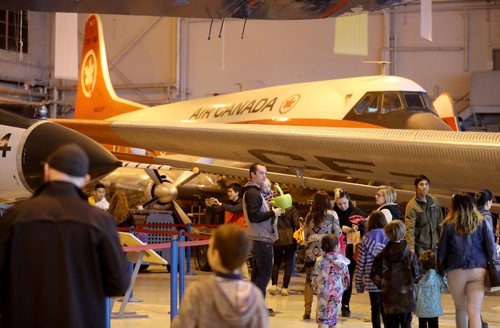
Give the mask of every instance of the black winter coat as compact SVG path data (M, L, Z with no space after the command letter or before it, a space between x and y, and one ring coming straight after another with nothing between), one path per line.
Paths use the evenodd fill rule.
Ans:
M0 224L0 327L105 327L106 309L105 302L106 296L118 296L124 294L129 284L129 274L128 263L120 246L113 216L100 209L89 205L85 196L74 184L58 181L46 184L39 189L31 199L9 208Z
M409 248L405 240L403 240L398 243L394 242L389 242L381 252L375 257L370 276L371 279L377 287L381 289L383 307L386 314L399 314L412 312L416 310L415 294L415 289L414 285L422 278L420 263L416 255Z

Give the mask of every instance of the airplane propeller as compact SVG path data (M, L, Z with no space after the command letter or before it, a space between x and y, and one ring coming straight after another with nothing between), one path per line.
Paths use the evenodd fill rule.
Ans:
M178 188L182 186L198 176L200 172L198 168L196 167L191 170L183 172L174 180L164 175L160 175L157 169L145 168L145 171L151 179L151 181L145 189L144 191L146 198L151 198L142 206L147 207L155 203L162 205L172 203L174 209L179 216L182 222L186 224L191 222L188 216L175 200L176 200L178 193Z

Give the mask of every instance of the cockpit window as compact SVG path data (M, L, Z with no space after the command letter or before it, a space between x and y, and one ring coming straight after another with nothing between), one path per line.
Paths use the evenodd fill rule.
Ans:
M394 91L388 91L384 92L371 92L364 95L354 107L355 113L359 115L366 114L387 114L396 111L405 111L409 110L416 111L428 111L436 113L431 100L428 95L424 92Z
M438 115L437 112L434 107L432 101L427 93L421 93L422 99L423 99L427 109L431 111L437 115Z
M427 107L422 98L420 93L415 93L403 92L403 97L406 103L406 106L411 110L423 110Z
M374 95L370 94L366 95L358 102L354 109L357 114L362 114L365 110L367 106L371 101L374 97Z
M387 93L383 95L382 109L381 112L383 114L391 113L389 112L395 111L402 110L402 106L398 94L394 93Z
M378 97L372 97L372 98L368 105L367 112L368 113L373 114L378 112Z

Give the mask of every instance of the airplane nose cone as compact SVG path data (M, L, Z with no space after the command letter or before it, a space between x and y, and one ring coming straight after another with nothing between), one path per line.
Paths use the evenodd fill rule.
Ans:
M170 183L162 183L161 185L157 185L155 189L155 195L160 201L164 203L168 203L176 199L177 197L178 191L176 187L172 184Z
M407 120L406 125L407 130L408 129L431 130L437 130L452 131L451 127L449 126L441 119L437 115L430 113L424 113L420 112L412 114Z
M24 145L21 162L23 172L26 183L32 190L36 190L43 182L43 166L42 164L53 151L64 144L73 143L77 144L84 149L89 157L90 162L89 173L92 179L98 178L121 166L121 162L117 158L95 141L73 130L51 122L44 122L35 126L29 133Z

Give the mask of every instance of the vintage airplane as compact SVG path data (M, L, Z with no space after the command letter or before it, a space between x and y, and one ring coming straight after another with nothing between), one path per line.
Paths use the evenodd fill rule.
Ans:
M148 107L117 97L112 87L108 71L101 23L97 15L91 15L86 23L82 60L75 115L75 119L55 119L54 121L83 133L101 143L243 162L262 162L280 174L273 178L280 183L290 181L308 187L332 190L334 186L345 186L358 194L374 195L374 188L364 183L385 183L401 186L409 186L417 174L426 174L431 180L435 192L439 189L444 197L458 191L476 191L485 187L500 195L500 184L497 178L500 172L500 133L456 132L457 128L450 99L445 95L433 104L424 89L411 80L395 76L373 76L286 85L175 103L154 107ZM203 170L219 173L230 172L242 174L241 169L204 164L196 164ZM447 116L440 118L435 111L434 106L447 107ZM119 155L142 162L148 158L130 154ZM347 179L336 181L316 178L325 175ZM162 163L169 160L154 157L149 160ZM178 164L193 164L180 161L169 161ZM408 190L405 194L410 197L412 192Z
M19 115L18 108L12 105L5 110L0 108L0 161L3 172L0 176L0 204L14 202L28 198L43 182L43 162L51 152L61 145L69 143L75 143L81 146L89 155L90 163L89 173L93 181L104 177L118 168L126 172L133 172L135 178L142 168L153 181L160 182L163 178L157 175L157 170L162 169L169 170L173 168L165 165L147 165L139 163L120 161L104 147L86 136L60 125L44 120L31 119ZM165 179L169 184L156 183L157 187L151 182L145 184L142 196L149 200L172 203L182 222L190 222L189 218L175 201L172 193L199 175L199 171L196 167L190 170L184 170L173 179ZM38 107L30 107L26 105L21 107L21 114L37 115L41 112ZM114 179L115 186L123 181ZM206 191L214 191L208 186ZM126 188L131 185L125 183ZM205 188L198 188L200 192Z
M393 6L416 2L412 0L276 0L272 1L264 0L165 0L161 1L155 0L122 0L118 3L107 0L68 1L64 0L3 0L0 4L0 9L13 10L24 10L48 12L66 12L135 15L167 16L174 17L223 19L230 18L288 20L293 19L314 19L338 16L350 12L369 12L379 10Z
M43 183L43 170L42 163L52 151L62 144L71 143L79 144L89 155L91 164L89 172L92 178L99 178L110 172L121 165L119 160L95 141L81 134L49 121L28 119L22 117L0 109L0 160L2 171L0 178L0 203L13 201L26 198Z

